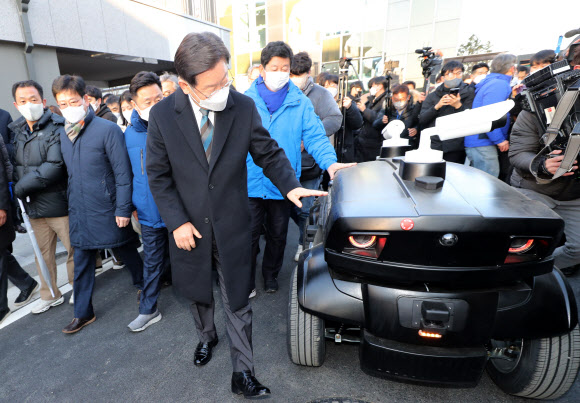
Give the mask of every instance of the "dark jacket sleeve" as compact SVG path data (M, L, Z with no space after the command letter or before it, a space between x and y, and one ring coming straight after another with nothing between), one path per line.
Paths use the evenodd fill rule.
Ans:
M249 151L256 165L262 168L264 173L280 191L285 198L290 191L298 187L301 187L300 183L296 178L296 174L287 158L283 149L279 147L276 141L270 137L269 133L262 125L261 119L257 110L254 104L252 104L252 115L250 148Z
M383 109L381 109L377 115L377 116L373 123L373 128L374 128L379 131L379 132L383 130L383 128L387 125L382 121L384 114L385 116L385 110ZM391 120L389 117L389 121Z
M467 86L464 95L463 93L461 98L462 105L460 108L456 110L456 112L465 111L463 110L471 109L475 96L475 92L472 86Z
M370 107L366 107L366 108L362 114L363 115L363 119L367 121L372 124L375 122L379 113L371 108ZM367 104L370 105L370 104L371 103Z
M532 160L542 147L539 141L542 134L538 131L537 123L533 114L523 110L519 115L512 129L510 138L509 159L512 165L524 172L530 172L529 169Z
M182 225L191 221L180 196L173 178L171 165L168 156L163 138L156 122L155 114L151 114L148 125L146 145L147 150L146 167L149 186L157 207L169 232L171 233Z
M0 126L1 124L0 130L2 133L2 137L8 153L11 162L13 163L14 153L14 145L13 147L14 134L8 126L13 122L11 115L7 112L3 110L0 110Z
M350 107L346 110L346 114L345 121L347 127L352 130L356 130L361 128L363 126L364 122L360 111L354 102L352 102Z
M7 176L6 167L3 161L0 165L0 210L5 210L9 216L10 212L11 205L10 194L8 190L8 180ZM0 241L0 245L4 245L1 239Z
M11 163L9 154L6 146L2 137L0 135L0 159L1 159L0 163L4 165L8 181L8 182L12 182L13 180L13 167Z
M61 127L49 135L51 136L46 152L46 160L39 166L23 175L15 185L14 192L17 197L22 199L34 193L42 190L62 180L66 175L66 169L61 151L60 138L61 132L64 132L64 128Z
M116 203L115 216L120 217L130 218L133 210L132 199L132 170L122 130L116 125L107 125L109 132L105 140L105 150L111 165L115 179L116 193Z
M439 112L435 109L435 105L439 102L439 98L434 91L433 93L429 94L423 102L419 116L419 122L422 128L429 127L438 116Z

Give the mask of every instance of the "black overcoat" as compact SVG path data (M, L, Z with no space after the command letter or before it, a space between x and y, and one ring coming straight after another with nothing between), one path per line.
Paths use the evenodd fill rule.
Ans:
M264 173L280 190L283 195L300 185L284 152L263 126L252 98L230 90L226 108L216 114L211 158L208 164L201 140L199 129L188 96L179 90L153 107L150 116L148 129L146 166L150 188L160 213L170 233L183 224L190 221L202 235L202 239L196 239L196 247L191 252L177 248L174 238L170 235L170 249L173 285L185 297L200 303L210 303L212 291L211 273L212 269L212 242L215 238L231 310L235 311L247 305L250 291L251 254L250 217L247 187L246 157L249 152L256 164L264 169Z

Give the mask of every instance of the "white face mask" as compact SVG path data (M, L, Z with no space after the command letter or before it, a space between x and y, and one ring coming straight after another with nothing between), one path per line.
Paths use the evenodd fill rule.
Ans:
M84 105L83 105L75 107L69 106L67 108L60 110L63 115L63 116L69 123L74 124L78 123L80 121L84 118L87 113L87 111L85 111Z
M123 116L128 123L132 122L131 121L131 117L133 112L132 108L131 110L126 110L122 112Z
M330 87L326 88L332 95L334 97L336 97L338 93L338 88L336 87Z
M142 110L137 107L136 108L142 120L147 121L149 120L149 116L151 109L154 105L149 106L149 107Z
M121 115L119 112L112 112L114 116L118 119L122 116Z
M407 101L397 101L399 102L394 102L393 104L397 111L400 111L404 109L407 105Z
M477 76L473 79L473 81L475 84L479 84L484 78L486 78L487 75L486 74L482 74Z
M305 89L308 82L309 75L305 75L304 77L300 76L296 76L291 78L291 79L296 86L303 91Z
M217 112L223 111L226 107L229 94L230 86L224 87L213 94L210 98L198 101L192 98L196 104L198 104L202 108L212 111Z
M96 112L98 110L99 106L97 103L92 103L90 104L94 111Z
M369 92L371 96L375 96L377 92L377 88L375 87L371 87L369 91Z
M44 112L44 108L43 104L36 104L28 102L24 105L19 105L18 108L19 111L26 120L30 122L34 122L40 119Z
M282 71L271 72L265 71L266 77L264 81L269 90L275 93L287 84L289 80L289 72L280 72Z

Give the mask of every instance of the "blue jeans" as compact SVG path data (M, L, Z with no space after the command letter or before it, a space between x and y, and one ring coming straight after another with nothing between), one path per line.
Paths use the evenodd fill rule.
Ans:
M168 258L168 232L166 228L154 228L142 224L141 227L144 260L143 263L143 280L144 284L140 302L139 311L140 314L153 314L157 309L157 301L160 293L161 285L161 277L164 271L165 265Z
M299 245L303 244L305 228L305 225L309 216L310 210L314 202L315 198L313 197L301 198L302 208L299 208L292 203L291 217L296 224L298 225L299 229ZM303 188L316 190L319 188L321 181L321 177L316 177L318 178L302 181L301 180L301 184Z
M97 250L93 249L75 249L74 256L74 281L73 285L74 299L74 318L89 319L94 316L92 301L95 279L95 267ZM121 259L129 270L132 277L133 285L137 288L142 290L143 286L143 262L135 246L131 243L113 249L113 253Z
M486 146L478 147L466 148L466 153L471 162L470 165L487 173L495 177L499 177L500 169L498 155L498 150L497 146L494 145L490 146Z

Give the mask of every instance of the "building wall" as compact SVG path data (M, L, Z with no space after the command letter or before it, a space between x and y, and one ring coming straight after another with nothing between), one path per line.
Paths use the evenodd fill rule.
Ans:
M11 113L13 119L19 118L21 115L13 105L13 100L11 92L12 86L15 82L29 79L23 48L21 44L5 43L0 43L0 53L2 61L0 64L0 93L0 108L4 109ZM36 47L31 55L34 65L41 67L36 69L36 76L37 80L44 90L44 96L47 100L47 105L56 105L51 89L52 82L60 73L56 56L56 52L55 48Z
M9 110L15 117L20 116L12 105L10 89L14 82L36 77L45 90L45 96L51 105L55 103L50 92L50 84L60 73L57 52L73 52L79 50L89 52L97 57L131 56L164 61L173 61L175 51L186 34L192 32L210 31L221 37L229 49L230 31L215 24L205 22L186 15L166 10L153 6L154 0L148 3L134 0L32 0L27 13L34 47L31 54L35 72L28 73L24 50L25 38L23 32L19 8L20 0L0 0L0 72L3 78L0 82L0 107ZM91 63L88 56L87 63Z

